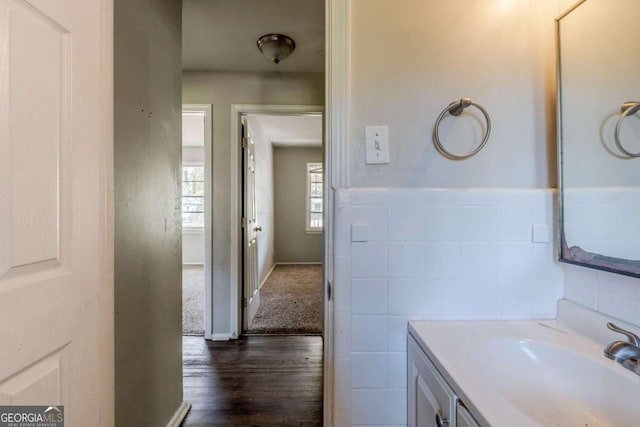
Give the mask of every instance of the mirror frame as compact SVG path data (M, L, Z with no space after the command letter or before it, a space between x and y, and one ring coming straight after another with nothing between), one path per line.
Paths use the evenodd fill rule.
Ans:
M561 20L569 15L588 0L580 0L561 15L555 19L556 65L556 83L557 151L558 205L557 211L559 228L558 239L558 254L560 262L572 264L617 274L640 278L640 261L614 257L588 252L577 246L569 247L564 230L564 200L563 141L562 96L562 84L561 36L560 27Z

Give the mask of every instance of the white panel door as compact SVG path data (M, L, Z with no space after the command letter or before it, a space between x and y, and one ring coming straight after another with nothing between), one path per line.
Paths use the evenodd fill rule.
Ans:
M244 184L243 193L244 193L242 218L244 242L243 258L244 266L243 306L244 314L244 330L248 329L260 306L260 294L257 290L260 286L258 275L258 233L263 229L258 224L258 211L256 205L256 168L255 143L249 121L244 116L242 120L243 128L243 137L242 142L243 150Z
M65 426L113 425L113 290L112 195L112 18L113 8L111 0L0 0L0 405L65 405Z
M257 224L256 191L256 184L255 180L256 174L255 145L249 125L243 120L245 136L243 137L244 201L243 205L244 249L243 255L244 269L243 307L244 315L244 329L248 329L257 311L259 304L259 293L257 293L259 286L258 269L258 232L263 229Z

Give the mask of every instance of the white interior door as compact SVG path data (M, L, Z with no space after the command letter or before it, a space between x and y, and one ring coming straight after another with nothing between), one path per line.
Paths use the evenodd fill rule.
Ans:
M64 405L65 426L113 425L113 245L112 186L113 116L112 71L113 65L112 2L77 0L0 0L0 405Z
M244 134L243 141L244 196L243 211L244 245L244 294L243 298L244 314L244 328L247 330L256 312L259 305L259 294L257 291L259 287L258 270L258 233L262 229L257 223L255 169L256 164L255 159L255 145L249 128L244 119L243 122Z

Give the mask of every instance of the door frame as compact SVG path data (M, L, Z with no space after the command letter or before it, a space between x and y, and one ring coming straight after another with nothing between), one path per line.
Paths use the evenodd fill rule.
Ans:
M182 104L182 113L204 114L204 163L205 185L204 193L205 215L205 227L204 231L205 237L205 258L204 271L205 279L204 323L204 339L212 339L213 323L213 302L212 279L213 275L212 266L213 261L212 246L213 213L212 204L213 172L212 167L213 163L212 152L212 104Z
M350 157L349 142L351 39L351 0L325 0L325 98L326 110L324 118L325 166L325 220L324 259L325 291L331 294L325 295L324 356L324 376L323 387L324 393L323 426L328 427L334 425L334 417L340 422L344 419L349 419L350 403L334 402L334 396L350 396L351 381L343 378L334 381L335 362L334 357L335 347L340 345L342 353L346 351L344 347L350 348L350 342L343 339L336 341L335 337L350 337L350 307L335 307L333 297L337 290L349 293L350 285L341 281L351 281L347 271L335 271L334 246L335 237L334 206L338 190L350 187Z
M230 190L231 200L230 206L231 214L231 244L230 263L231 301L230 312L231 338L236 339L242 332L242 311L240 307L242 295L241 271L242 265L242 231L241 220L242 210L241 199L242 195L241 180L242 167L240 163L242 146L241 137L241 116L248 114L293 115L324 114L324 106L318 105L267 105L245 104L232 104L231 109L231 127L230 152L231 186ZM324 266L328 265L325 259ZM327 287L326 280L323 286ZM324 149L326 156L326 147Z

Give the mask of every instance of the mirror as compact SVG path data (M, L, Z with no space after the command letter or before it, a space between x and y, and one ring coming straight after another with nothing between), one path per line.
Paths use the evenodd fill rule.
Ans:
M640 277L640 45L637 39L637 27L640 14L640 0L583 0L556 20L556 32L558 63L558 127L560 214L560 261L637 277Z

